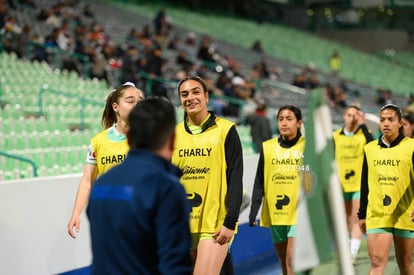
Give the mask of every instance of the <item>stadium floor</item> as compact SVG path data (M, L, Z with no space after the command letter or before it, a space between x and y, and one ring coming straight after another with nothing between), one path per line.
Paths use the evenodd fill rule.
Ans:
M245 262L235 267L235 275L280 275L282 271L274 253L267 253L262 256ZM355 271L355 275L364 275L368 274L370 266L370 261L368 255L365 238L363 238L358 258L357 259L357 264L354 269ZM337 259L335 258L329 261L328 261L313 269L310 274L312 275L323 274L340 274ZM391 247L388 263L384 273L386 275L393 275L400 274L398 268L395 257L394 247Z
M235 275L280 275L281 271L280 266L277 260L275 253L270 252L244 262L234 267ZM358 263L355 267L355 275L363 275L368 274L370 263L366 246L366 238L362 240L360 252L358 258ZM340 274L337 261L335 258L329 261L328 261L313 269L310 274L312 275L323 274ZM384 274L387 275L392 275L399 274L398 266L397 266L395 258L394 248L392 247L390 252L389 261ZM63 273L60 275L90 275L89 268L82 268L71 272Z

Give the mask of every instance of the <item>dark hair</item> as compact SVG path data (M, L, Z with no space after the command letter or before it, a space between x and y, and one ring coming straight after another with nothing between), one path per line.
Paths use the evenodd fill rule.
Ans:
M387 104L380 108L380 113L385 110L392 110L397 114L399 122L402 118L402 113L400 109L397 105L393 104ZM402 125L399 129L399 134L401 134L402 135L404 130Z
M402 115L402 118L406 120L411 124L414 124L414 112L409 111L405 111Z
M397 105L393 104L387 104L382 107L381 106L380 113L384 110L390 109L395 111L400 121L402 118L402 114L400 109Z
M205 93L209 93L208 92L207 86L205 82L201 77L197 76L188 76L180 81L177 88L178 94L179 96L180 94L180 88L183 83L187 81L192 80L196 81L201 84L202 87Z
M297 120L302 120L302 114L301 110L297 107L293 105L283 105L279 110L277 114L277 120L279 117L280 113L284 110L289 110L293 112Z
M134 84L131 82L126 82L120 86L116 89L112 90L107 97L106 102L105 108L102 115L101 123L104 129L110 128L113 124L117 122L117 119L116 114L112 107L113 102L114 103L119 103L119 98L123 95L125 90L128 88L132 87L136 88Z
M131 149L138 148L145 149L153 151L161 148L175 132L176 120L175 107L169 101L164 98L158 97L150 97L139 102L132 110L129 116L129 123L130 127L128 137L128 139Z

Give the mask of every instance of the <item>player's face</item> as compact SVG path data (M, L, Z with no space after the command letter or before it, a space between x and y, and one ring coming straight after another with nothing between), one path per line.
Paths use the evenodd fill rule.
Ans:
M413 137L414 128L414 124L409 124L411 123L407 120L403 118L402 117L401 123L403 128L403 132L404 136L411 137Z
M279 113L278 120L278 127L280 135L286 140L291 140L295 138L298 133L302 123L302 121L297 119L294 113L290 110L285 109L287 110L283 110Z
M345 126L347 128L352 128L357 125L358 122L359 112L357 109L353 108L348 108L345 112L343 117Z
M124 91L121 97L119 98L118 103L114 103L113 107L115 111L117 114L118 120L128 121L128 118L129 114L136 104L142 100L144 99L142 92L134 87L129 87L124 90Z
M396 139L399 134L399 128L401 127L401 123L395 110L389 109L385 109L380 112L380 129L386 141L390 143Z
M201 84L197 81L193 80L188 80L181 84L179 92L180 100L182 106L184 110L190 117L196 115L203 114L207 114L208 94L203 88Z

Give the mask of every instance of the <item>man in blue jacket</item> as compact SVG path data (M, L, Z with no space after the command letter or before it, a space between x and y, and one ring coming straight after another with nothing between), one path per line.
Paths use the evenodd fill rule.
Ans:
M174 106L165 99L157 98L149 98L136 105L130 114L129 119L130 128L128 135L130 150L124 162L113 168L96 180L91 191L87 212L90 224L93 259L91 270L91 274L192 274L192 265L190 256L191 238L189 227L189 208L184 189L178 180L181 173L179 169L170 163L171 156L174 145L176 118Z

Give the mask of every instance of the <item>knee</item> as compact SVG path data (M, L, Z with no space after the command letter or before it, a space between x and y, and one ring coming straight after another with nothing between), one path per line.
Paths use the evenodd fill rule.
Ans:
M369 257L370 255L371 266L374 268L385 267L387 263L388 257L384 257L379 255L374 255L370 254Z

